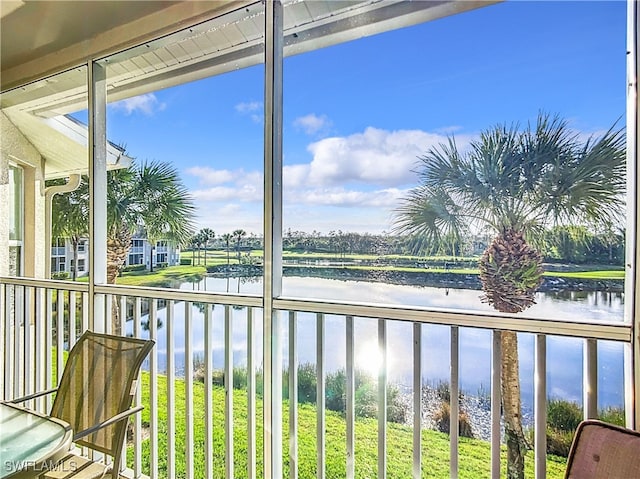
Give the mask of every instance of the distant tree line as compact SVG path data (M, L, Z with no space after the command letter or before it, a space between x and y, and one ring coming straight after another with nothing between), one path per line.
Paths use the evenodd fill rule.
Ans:
M493 239L490 234L483 233L458 237L444 236L438 241L427 241L414 235L358 233L332 229L328 234L315 231L309 232L287 229L283 234L283 246L286 251L301 253L327 253L339 258L352 254L467 257L479 256ZM558 226L545 231L541 238L540 251L545 261L559 263L624 265L625 239L623 229L613 229L602 232L594 232L582 226ZM195 260L196 264L206 264L206 249L223 249L239 258L241 251L264 248L262 235L249 234L240 229L228 234L217 236L208 228L204 228L193 237L190 245L192 250L197 253Z

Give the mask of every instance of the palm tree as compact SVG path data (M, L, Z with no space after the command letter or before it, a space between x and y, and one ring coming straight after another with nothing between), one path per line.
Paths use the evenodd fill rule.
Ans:
M232 234L228 233L226 233L221 237L226 246L227 258L227 270L228 272L230 262L229 253L230 243L233 238Z
M207 248L210 242L214 240L215 236L215 232L209 228L204 228L199 231L198 235L201 236L204 247L204 265L207 266Z
M73 256L72 281L77 280L78 260L78 249L81 239L88 235L88 203L84 201L85 194L88 194L88 184L84 180L77 189L64 194L60 193L53 196L52 203L52 238L68 238L72 244ZM63 184L65 180L54 180L48 185Z
M140 164L134 163L130 168L109 171L109 187L107 193L107 282L113 285L124 264L131 244L132 233L139 227L144 228L150 240L161 238L181 245L187 244L193 233L192 219L195 211L190 194L183 185L176 169L168 163L154 162L144 162Z
M192 236L189 242L193 252L197 252L197 260L198 260L197 264L200 264L200 250L201 236L199 233ZM196 255L194 254L193 253L192 260L193 265L196 265Z
M545 226L570 224L597 225L619 220L624 210L625 168L625 137L623 131L611 129L599 138L592 137L583 142L569 129L566 121L540 113L535 124L520 131L517 126L498 125L485 131L464 151L459 150L454 139L429 150L420 160L419 171L420 185L409 192L396 212L396 231L413 235L418 243L437 241L446 236L461 237L466 229L489 226L496 236L478 262L483 289L482 300L501 312L518 313L534 304L535 292L542 281L542 257L535 248L542 239ZM502 331L501 336L502 362L501 385L508 459L507 471L510 479L524 477L524 456L527 448L522 428L517 341L516 332Z
M240 247L242 239L248 234L242 229L238 229L234 231L233 230L232 236L235 238L236 242L236 248L238 259L239 264L240 262Z

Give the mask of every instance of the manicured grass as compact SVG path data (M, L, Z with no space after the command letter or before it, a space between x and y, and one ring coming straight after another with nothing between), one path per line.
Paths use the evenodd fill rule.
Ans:
M178 287L181 283L190 281L195 282L200 281L206 275L206 270L204 266L172 266L160 269L157 269L152 273L148 271L133 271L123 273L116 281L117 284L133 286Z
M613 280L617 279L622 280L625 278L625 271L622 269L618 270L604 270L586 271L564 272L546 272L544 276L550 276L585 279L602 280Z
M412 431L410 427L389 422L387 433L387 475L389 479L410 478L412 463ZM299 477L303 479L316 478L316 409L312 404L298 405L298 455ZM326 410L326 478L344 479L346 468L346 423L340 414ZM357 419L356 424L356 440L355 461L356 477L363 479L377 476L377 421L373 419ZM422 430L422 450L423 478L449 478L449 438L446 434L428 430ZM462 438L459 443L459 477L470 479L490 477L490 447L488 442ZM247 399L245 390L235 390L233 394L234 406L234 478L247 478ZM196 478L205 478L205 454L204 447L205 429L204 418L205 414L204 387L203 383L194 383L194 453L188 460L192 461ZM221 478L225 475L224 418L224 389L213 386L213 478ZM176 477L185 477L186 454L185 433L186 427L184 381L177 379L175 388L176 446ZM157 378L158 393L158 467L161 477L167 477L167 424L166 377L159 374ZM262 401L258 400L256 406L257 477L262 477ZM288 477L288 401L283 402L283 429L284 477ZM563 477L566 460L551 456L547 460L547 477L551 479ZM142 372L143 422L148 422L150 418L149 387L149 373ZM143 471L148 474L150 463L150 446L148 438L142 444ZM526 477L534 477L533 453L529 452L526 463ZM133 463L133 449L128 447L128 465ZM503 471L506 459L504 447L502 453Z

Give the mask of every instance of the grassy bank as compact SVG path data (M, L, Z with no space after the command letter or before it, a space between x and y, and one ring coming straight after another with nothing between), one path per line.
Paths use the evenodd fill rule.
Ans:
M314 405L298 405L299 430L298 435L298 453L299 475L300 479L311 479L316 477L316 410ZM406 426L389 423L387 437L388 462L387 469L389 479L411 478L412 452L412 429ZM345 477L346 439L346 423L340 414L326 410L326 478L340 479ZM357 419L356 424L356 449L355 453L356 477L364 479L377 476L377 421L373 419ZM449 478L449 438L446 434L425 429L422 433L423 447L423 478ZM488 442L462 438L459 445L459 477L471 479L490 476L490 448ZM245 391L234 390L234 478L247 478L247 400ZM224 389L213 387L213 450L214 478L224 477L225 472L224 439ZM196 478L205 479L204 429L204 384L194 383L194 439L195 449L192 459ZM176 418L176 477L185 477L185 397L183 380L176 380L175 414ZM158 376L159 453L157 461L161 477L166 477L167 459L167 420L166 377ZM257 457L258 477L262 477L262 401L257 400ZM551 479L564 477L565 460L551 455L547 462L547 477ZM283 403L283 451L285 451L284 476L288 478L288 401ZM142 413L143 421L148 422L150 417L149 394L149 373L143 373L143 402L145 409ZM143 470L148 473L150 465L149 440L143 442ZM534 477L533 454L529 452L526 463L526 477ZM128 464L133 462L133 450L128 448ZM503 470L506 459L505 452L503 447L502 461Z

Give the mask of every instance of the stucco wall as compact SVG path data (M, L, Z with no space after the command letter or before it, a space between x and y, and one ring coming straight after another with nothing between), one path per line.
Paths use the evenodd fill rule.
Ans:
M9 271L9 214L8 207L9 201L8 168L10 162L22 167L24 171L25 194L24 203L24 237L23 252L24 266L23 275L31 277L44 277L45 240L44 189L44 162L40 154L33 146L9 120L4 113L0 111L0 205L4 205L0 210L0 275L6 275Z

